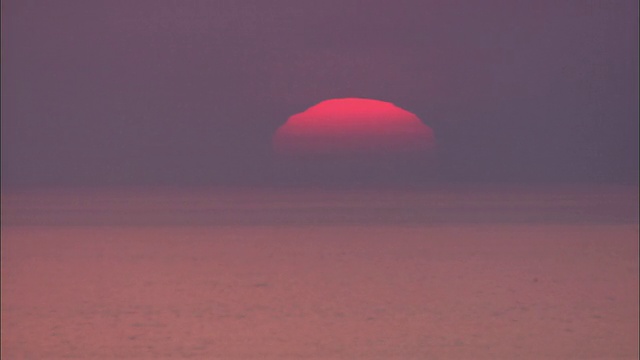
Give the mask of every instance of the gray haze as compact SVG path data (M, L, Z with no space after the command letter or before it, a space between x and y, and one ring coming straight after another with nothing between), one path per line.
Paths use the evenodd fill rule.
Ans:
M2 187L34 186L271 184L287 173L271 158L271 135L291 115L325 99L340 97L368 97L392 102L418 115L435 133L438 141L438 182L635 182L638 178L638 2L634 0L600 1L396 1L307 1L301 0L243 1L170 1L166 0L108 1L44 1L4 0L2 4ZM428 179L436 165L429 161L404 165L397 177Z

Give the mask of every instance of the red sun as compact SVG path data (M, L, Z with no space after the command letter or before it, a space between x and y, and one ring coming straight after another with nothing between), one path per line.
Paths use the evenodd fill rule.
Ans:
M389 102L359 98L343 98L323 101L298 114L291 116L286 123L277 130L273 138L273 146L276 154L291 156L324 155L386 154L422 153L431 151L435 146L433 131L420 120L416 115Z

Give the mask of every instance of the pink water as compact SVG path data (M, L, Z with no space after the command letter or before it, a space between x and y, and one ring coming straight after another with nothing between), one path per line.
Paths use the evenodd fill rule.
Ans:
M33 199L43 199L37 211L47 208L69 209L68 197L25 196L3 196L2 253L2 359L156 359L161 358L252 359L638 359L638 222L591 217L584 221L541 222L499 221L500 213L481 221L444 221L439 223L374 221L375 212L347 223L325 216L319 225L309 219L287 222L262 214L272 223L256 221L255 212L246 216L254 221L244 224L226 219L227 223L159 224L158 212L132 210L131 200L118 204L90 201L80 207L116 208L146 221L117 221L84 217L75 224L59 213L38 213L33 218L48 225L29 223L27 214L34 209ZM146 197L147 209L161 207L157 194L152 207ZM284 205L269 198L271 211ZM333 203L329 209L338 209L346 203ZM265 211L264 203L254 206Z

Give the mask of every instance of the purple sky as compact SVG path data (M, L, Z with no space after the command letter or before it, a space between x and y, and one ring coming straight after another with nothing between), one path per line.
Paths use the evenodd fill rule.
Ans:
M436 1L418 0L358 1L338 0L172 1L164 0L46 1L4 0L2 4L2 186L41 185L107 185L268 183L274 172L269 146L273 132L291 115L325 99L339 97L368 97L392 102L418 115L435 133L439 143L440 178L453 181L548 181L625 182L638 180L638 4L635 0L597 1Z

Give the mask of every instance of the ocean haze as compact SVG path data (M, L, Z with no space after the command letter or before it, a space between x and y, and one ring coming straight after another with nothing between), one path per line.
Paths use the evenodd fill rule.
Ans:
M428 189L328 189L290 188L272 189L230 188L193 190L163 189L95 190L49 191L3 194L2 224L9 226L42 226L46 225L67 226L227 226L419 226L446 224L608 224L638 224L638 190L629 186L536 187L458 187L435 187Z

